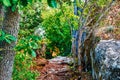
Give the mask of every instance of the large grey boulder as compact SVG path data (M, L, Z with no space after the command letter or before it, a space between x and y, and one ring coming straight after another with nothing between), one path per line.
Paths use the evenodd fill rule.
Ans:
M101 40L97 46L96 46L94 55L92 55L92 61L93 59L92 66L93 71L92 69L92 71L94 79L99 80L120 80L120 41L112 40Z

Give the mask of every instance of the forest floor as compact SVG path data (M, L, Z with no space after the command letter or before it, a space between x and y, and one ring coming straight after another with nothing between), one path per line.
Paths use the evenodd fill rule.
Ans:
M120 40L120 28L116 28L113 26L109 26L107 27L103 27L99 28L96 32L97 32L96 35L100 37L102 40L107 40L111 39Z
M92 80L91 75L89 73L85 72L81 72L81 70L79 67L79 71L77 71L73 70L72 66L66 62L68 62L69 61L65 59L66 58L68 57L64 57L64 59L66 60L60 59L55 59L55 57L53 61L53 59L49 60L48 60L44 58L38 58L34 60L35 64L32 68L32 70L36 71L35 70L39 72L40 74L39 78L38 76L37 79L38 80Z

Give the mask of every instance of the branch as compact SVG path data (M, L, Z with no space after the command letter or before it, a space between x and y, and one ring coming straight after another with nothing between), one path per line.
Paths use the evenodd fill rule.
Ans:
M98 25L98 24L102 19L105 15L107 11L108 12L109 11L114 2L114 0L112 0L109 5L104 9L106 10L103 9L101 16L100 16L96 22L96 23L93 27L94 30Z
M78 22L79 29L78 30L82 29L81 28L81 26L83 26L83 22L82 21L84 9L85 9L89 1L85 0L84 6L83 7L83 11L82 11L79 19L79 23ZM82 23L82 25L80 25L81 21Z
M107 11L109 11L114 2L113 0L111 1L113 2L109 2L111 3L105 8L106 9L101 12L102 14L101 15L96 22L94 26L90 29L89 33L86 38L81 44L79 48L81 48L84 43L84 41L88 40L92 33L94 33L95 29L99 24L99 23L104 16Z

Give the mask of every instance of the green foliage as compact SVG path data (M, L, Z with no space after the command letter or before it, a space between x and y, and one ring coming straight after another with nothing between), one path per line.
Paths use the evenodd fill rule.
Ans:
M49 6L55 8L57 7L57 3L56 0L47 0Z
M24 6L27 6L28 3L32 3L33 0L21 0L21 4Z
M16 54L14 62L13 76L13 78L12 76L13 80L36 80L36 76L40 75L39 74L38 72L32 71L31 72L30 68L33 63L32 62L32 58L28 55L24 54L21 52L20 52Z
M41 2L41 0L0 0L0 4L1 3L4 5L2 6L9 7L13 10L11 11L15 11L16 9L20 9L20 10L25 7L29 4L33 4L33 3L38 1Z
M33 73L30 69L30 66L32 66L32 57L36 57L36 52L34 51L42 46L40 46L41 36L34 35L34 30L35 32L36 27L38 27L38 26L42 20L40 15L41 13L41 9L40 11L41 7L40 8L41 4L39 2L37 3L33 3L32 5L28 4L26 8L25 6L24 10L23 8L21 14L20 29L18 37L18 41L16 46L15 49L17 53L15 57L14 67L13 72L13 80L37 80L35 79L38 73L34 72Z
M41 47L40 44L41 38L42 40L41 36L36 35L34 34L35 30L39 25L42 20L41 15L40 17L41 12L40 8L41 9L40 5L42 5L38 2L39 3L35 3L31 6L32 5L29 5L25 8L23 10L23 14L21 14L22 19L21 17L20 28L21 28L19 32L19 38L18 36L19 40L18 43L15 49L17 50L15 51L19 51L23 50L25 54L26 53L27 53L33 56L33 57L37 57L36 56L35 50L40 48Z
M1 0L0 2L3 3L4 6L8 7L13 6L19 3L21 3L21 5L25 6L29 3L31 3L35 0Z
M0 42L3 41L7 42L7 43L11 44L12 41L16 41L16 38L13 36L9 34L7 34L1 30L0 31Z
M114 28L114 26L108 26L105 31L106 33L113 32Z
M23 30L27 32L30 31L28 32L33 33L36 27L38 27L41 22L42 22L41 13L41 8L42 4L39 2L35 2L37 3L33 3L33 5L29 5L25 8L23 9L23 13L21 13L21 20L20 24L21 30ZM28 31L28 29L29 29L29 30ZM20 34L21 34L21 33L20 32ZM24 33L24 35L25 35L25 34Z
M33 57L37 57L36 56L35 50L41 47L38 45L41 39L41 37L33 35L29 35L31 36L28 36L25 38L20 39L15 49L18 51L22 51L26 54L27 53L33 56Z
M66 7L69 5L65 4L63 5L64 9L60 10L55 10L55 14L54 12L53 15L51 15L47 18L43 20L42 25L42 27L44 27L46 33L46 37L50 42L47 47L47 55L52 49L52 51L56 50L54 49L55 47L59 48L60 52L60 55L68 55L70 53L71 49L71 24L73 28L74 27L75 27L78 25L74 23L77 21L76 16L74 16L73 11L74 10L70 9L74 7Z
M9 6L11 6L10 0L3 0L3 4L8 7Z

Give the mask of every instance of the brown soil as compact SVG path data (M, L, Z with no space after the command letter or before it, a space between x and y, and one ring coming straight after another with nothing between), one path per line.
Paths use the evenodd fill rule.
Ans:
M36 80L92 80L91 75L89 73L85 72L81 72L80 68L81 69L80 67L79 70L80 71L74 71L71 67L70 69L70 65L66 64L63 64L51 63L47 60L43 58L37 58L39 59L35 59L34 62L35 63L34 66L31 67L31 70L37 71L36 70L40 73L40 77L39 75Z

